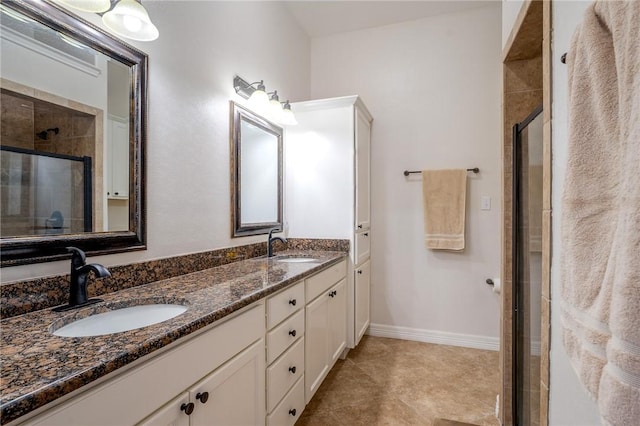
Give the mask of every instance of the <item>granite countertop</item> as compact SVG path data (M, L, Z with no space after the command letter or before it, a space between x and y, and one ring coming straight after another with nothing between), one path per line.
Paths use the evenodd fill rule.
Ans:
M311 256L319 262L286 263L264 258L254 258L143 285L100 296L105 302L72 311L58 313L48 309L0 320L1 345L0 350L0 407L1 423L5 424L112 372L179 339L341 260L347 255L343 252L315 251L289 251L276 254ZM187 305L189 309L185 313L161 323L138 329L103 336L72 338L53 336L51 330L89 314L133 305L151 303L175 303Z

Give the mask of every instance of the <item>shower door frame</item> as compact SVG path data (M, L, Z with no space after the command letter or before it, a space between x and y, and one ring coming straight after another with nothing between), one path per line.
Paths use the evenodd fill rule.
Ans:
M84 232L92 232L93 224L93 207L92 162L92 158L87 156L80 157L62 154L53 153L3 145L1 145L0 150L10 152L41 157L46 157L81 162L83 166L83 224Z
M512 129L512 147L513 151L512 162L513 179L512 194L512 251L511 255L513 260L512 269L512 340L512 414L513 424L517 426L523 424L520 417L519 408L523 402L518 391L520 385L519 368L523 363L524 356L518 344L518 331L523 325L519 319L519 305L522 293L519 277L522 267L520 260L520 254L518 234L521 224L518 212L521 206L520 198L522 183L519 166L522 162L522 153L521 134L524 129L543 112L543 104L537 107L521 122L514 125Z

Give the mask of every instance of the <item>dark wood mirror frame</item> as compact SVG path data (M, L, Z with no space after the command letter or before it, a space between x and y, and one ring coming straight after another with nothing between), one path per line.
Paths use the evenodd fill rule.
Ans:
M130 67L132 71L130 105L130 194L134 194L129 200L129 231L115 232L102 232L49 236L10 237L0 239L0 266L4 267L65 259L70 257L65 247L72 246L80 248L90 255L96 255L146 249L145 166L148 56L140 51L52 3L42 0L14 0L1 2L3 5L68 36Z
M230 105L230 143L231 159L230 163L231 181L232 237L237 237L264 234L268 234L270 230L276 228L281 231L283 227L283 129L236 103L231 100ZM242 189L241 174L241 121L245 121L277 137L278 148L277 159L278 157L277 220L273 222L247 223L242 223L242 212L241 193Z

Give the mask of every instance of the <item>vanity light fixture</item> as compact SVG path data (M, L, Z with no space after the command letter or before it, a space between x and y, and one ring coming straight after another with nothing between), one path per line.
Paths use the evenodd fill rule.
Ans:
M75 9L87 12L102 14L102 20L105 26L118 35L130 39L140 41L151 41L158 38L159 32L155 26L151 21L147 11L138 0L113 0L115 5L111 10L112 0L54 0L63 5Z
M87 12L100 13L105 12L111 8L111 4L110 0L58 0L58 2L66 6L83 11Z
M294 114L291 110L291 106L288 100L285 102L280 102L277 91L267 93L263 80L254 83L250 83L238 76L234 76L233 87L237 94L243 98L248 100L249 105L254 111L267 116L267 118L285 125L296 125L297 123Z
M297 125L298 123L296 119L294 114L291 109L291 106L288 100L284 103L282 110L282 114L281 115L282 119L281 121L283 125L289 125L287 126Z
M269 112L276 121L281 121L282 115L282 106L279 100L279 97L276 90L271 95L269 99Z
M102 20L104 24L118 35L131 39L141 41L151 41L157 39L160 34L154 24L152 23L146 10L141 4L134 0L120 0L113 9L103 15Z

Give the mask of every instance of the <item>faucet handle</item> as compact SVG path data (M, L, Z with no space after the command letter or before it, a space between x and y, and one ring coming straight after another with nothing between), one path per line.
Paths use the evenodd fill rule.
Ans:
M67 247L66 250L71 253L72 253L72 257L71 261L73 266L76 267L80 267L85 265L86 263L86 255L81 249L74 247Z

